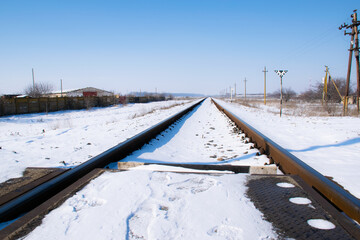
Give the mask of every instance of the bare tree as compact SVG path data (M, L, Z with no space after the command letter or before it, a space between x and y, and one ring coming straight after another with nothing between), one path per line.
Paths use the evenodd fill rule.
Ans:
M297 95L295 91L290 88L283 88L283 92L282 90L283 96L283 100L286 102L293 98ZM279 89L274 92L268 95L271 97L280 98L280 91Z
M322 95L322 92L319 93L315 88L310 88L304 92L301 93L298 97L299 99L307 101L312 101L316 100L321 99Z
M297 93L293 90L290 88L284 88L283 91L283 97L285 102L286 102L295 97L296 97Z
M319 82L314 86L311 88L300 94L299 98L305 100L318 100L322 99L324 84ZM333 102L341 102L341 98L334 85L332 81L328 82L327 97L328 101ZM333 79L341 95L344 96L346 87L346 80L342 78L335 78ZM352 87L350 89L350 95L354 93Z
M27 96L37 98L42 96L44 96L43 95L51 93L52 90L54 89L52 84L47 83L37 83L33 86L34 85L28 85L30 86L26 87L24 91Z
M336 89L332 81L328 83L327 98L327 99L332 102L341 102L342 99ZM343 96L345 95L346 87L346 80L342 78L335 78L337 79L333 79L341 95ZM350 95L353 94L353 90L350 86ZM322 85L323 87L323 84Z

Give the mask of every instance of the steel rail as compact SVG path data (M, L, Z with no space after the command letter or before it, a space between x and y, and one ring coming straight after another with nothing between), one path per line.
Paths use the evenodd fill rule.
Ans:
M281 170L286 174L292 174L297 175L318 192L337 208L346 213L349 217L358 222L360 222L360 200L330 180L289 152L261 133L244 121L212 99L212 100L218 109L226 114L250 139L260 151L261 154L265 154L278 165Z
M206 99L203 99L193 104L189 107L163 121L125 141L113 147L76 167L73 168L57 177L54 178L47 182L6 203L0 207L0 222L8 221L16 218L23 213L30 210L65 188L91 171L96 168L102 168L111 163L112 162L118 161L125 157L134 151L140 148L186 114L202 103Z

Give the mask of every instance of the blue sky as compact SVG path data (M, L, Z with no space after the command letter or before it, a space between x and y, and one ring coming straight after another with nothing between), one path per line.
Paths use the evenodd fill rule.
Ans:
M263 67L267 66L267 88L269 92L279 89L279 77L274 73L274 69L285 69L290 70L284 78L284 87L289 87L298 92L306 90L310 85L320 81L324 75L325 65L329 66L333 77L346 77L350 37L337 29L343 22L350 23L353 9L360 8L360 1L256 1L224 0L129 0L108 1L92 0L83 1L67 0L50 1L0 0L0 94L21 92L32 83L31 68L35 69L35 81L52 83L56 89L60 89L60 79L63 79L64 89L71 89L92 86L125 94L131 91L155 91L155 87L160 92L187 92L209 94L218 94L236 83L238 91L244 92L244 77L247 81L247 92L254 93L263 92ZM351 82L355 83L355 66L353 62Z

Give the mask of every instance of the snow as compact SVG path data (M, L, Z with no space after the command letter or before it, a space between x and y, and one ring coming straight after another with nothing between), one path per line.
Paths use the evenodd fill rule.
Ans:
M235 165L258 165L262 166L270 160L264 155L256 157L257 149L252 149L253 143L245 143L245 135L234 131L234 125L224 114L217 110L216 106L212 103L210 99L206 99L200 107L180 121L155 139L151 141L140 150L136 151L131 155L122 160L125 161L155 163L197 163L206 164L225 163ZM112 164L112 168L116 168L116 164Z
M92 239L111 239L115 238L126 239L267 239L277 237L271 224L263 219L262 215L245 195L246 189L246 175L215 171L202 171L196 170L197 174L189 173L192 170L175 167L156 165L142 165L125 172L107 172L93 181L58 208L48 214L41 225L28 235L25 239L47 239L51 237L62 239L75 239L85 237ZM183 163L255 165L263 165L269 161L266 156L256 156L258 150L252 148L253 144L244 142L248 140L241 134L234 130L233 124L207 99L202 105L175 124L168 130L128 157L123 161L134 161L152 163ZM186 173L174 173L170 171L177 171ZM167 172L156 172L154 169Z
M334 229L336 226L332 223L326 220L320 219L311 219L307 221L307 222L310 226L318 229L327 230Z
M124 106L120 105L106 108L95 108L90 110L68 111L62 111L45 114L45 113L8 116L0 117L0 157L1 161L0 176L0 182L13 178L21 176L26 167L58 167L69 168L80 164L99 154L132 136L171 116L192 104L190 101L168 101L164 102L157 102L142 104L131 104Z
M278 113L269 112L267 108L251 108L243 106L239 104L226 102L218 100L221 105L268 137L304 162L322 174L330 177L359 199L360 197L360 173L359 175L360 163L359 159L360 153L360 117L308 117L284 115L280 118Z
M142 170L155 171L162 172L160 171L167 172L187 173L197 173L216 174L233 174L233 172L231 171L208 170L199 170L188 168L181 167L169 166L154 164L150 164L152 165L143 165L131 168L128 170Z
M290 198L289 201L295 204L302 205L304 205L311 204L311 200L307 198L301 197L292 197L294 198Z
M189 169L156 165L144 165L125 172L107 172L92 181L83 189L45 217L43 223L27 236L26 239L143 239L269 239L277 237L270 223L264 220L261 214L246 196L246 174L234 174L214 172L188 173L160 172L154 170L188 172ZM19 176L26 167L73 167L87 160L193 104L189 101L171 101L143 104L137 104L90 110L68 111L45 114L34 114L4 117L0 118L0 155L3 164L0 173L0 181ZM360 177L357 172L360 166L357 160L360 153L360 132L357 127L360 122L358 118L345 118L284 116L280 119L277 114L270 113L262 109L253 109L234 104L221 102L224 106L321 173L332 177L355 195L360 196ZM141 149L126 157L123 161L130 161L152 163L185 163L251 165L262 166L270 160L264 155L257 156L258 150L252 148L253 143L246 143L245 135L235 131L231 122L207 99L201 106ZM307 221L312 226L323 228L330 225L318 218ZM296 187L291 183L278 183L277 187ZM305 203L305 199L295 198L295 202ZM116 169L116 163L111 166Z
M283 182L275 184L279 187L286 188L294 188L295 186L293 184L285 182Z
M91 182L85 188L69 199L60 207L54 210L44 218L43 224L30 233L25 239L47 239L51 238L62 239L198 239L274 239L277 238L270 223L262 219L262 215L255 207L251 201L245 197L246 186L245 188L246 175L238 174L227 174L219 176L200 174L185 174L136 170L122 172L107 172Z

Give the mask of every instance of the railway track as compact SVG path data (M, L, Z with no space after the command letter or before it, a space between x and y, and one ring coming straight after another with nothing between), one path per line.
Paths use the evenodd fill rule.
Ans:
M15 238L24 234L41 220L42 216L61 204L67 197L72 195L91 180L102 174L110 163L117 162L140 148L164 131L170 126L203 103L203 99L170 118L133 137L78 166L67 171L47 174L35 183L30 184L18 193L11 192L0 198L0 222L9 221L9 225L0 231L0 238ZM275 143L252 127L224 108L214 100L212 100L216 107L234 122L238 128L242 131L258 150L260 154L264 154L268 156L271 162L276 164L286 175L297 175L300 179L295 177L301 186L323 205L343 228L354 238L360 239L359 227L353 220L360 222L360 204L359 200L329 180ZM228 171L236 173L251 172L249 166L238 166L214 164L184 164L168 163L164 165L192 169L205 170Z

